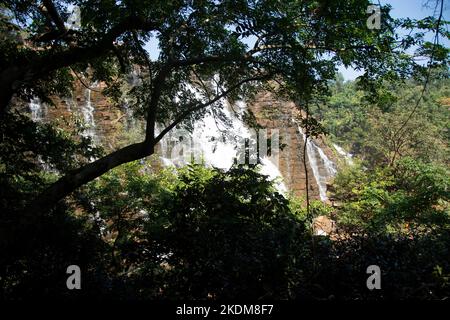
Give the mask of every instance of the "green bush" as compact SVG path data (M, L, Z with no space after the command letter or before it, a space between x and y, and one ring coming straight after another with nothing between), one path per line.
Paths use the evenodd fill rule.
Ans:
M446 168L436 165L428 164L409 158L404 158L399 160L395 167L380 168L373 170L369 170L356 166L347 168L339 173L335 180L335 198L342 203L336 215L340 226L349 232L368 233L390 233L394 232L407 233L425 232L435 228L449 228L450 214L449 204L450 194L450 173Z

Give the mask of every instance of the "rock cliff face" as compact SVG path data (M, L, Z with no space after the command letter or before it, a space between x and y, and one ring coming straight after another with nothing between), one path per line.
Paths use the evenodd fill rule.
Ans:
M22 103L19 107L29 111L33 119L37 121L54 121L67 128L73 119L80 119L86 126L81 134L92 137L95 142L102 145L106 150L112 150L117 148L126 133L131 127L132 120L126 106L120 107L114 107L111 101L102 94L103 84L91 85L91 91L79 82L75 84L75 89L70 97L52 97L55 106L48 106L35 99L28 103ZM306 191L306 175L303 162L304 137L298 126L293 120L299 114L293 102L277 100L269 92L261 92L251 101L247 102L247 106L254 115L258 124L267 129L269 135L278 130L280 137L280 143L282 147L279 154L278 167L283 179L284 184L288 190L299 196L304 195ZM327 147L322 139L310 141L307 147L307 162L310 197L326 201L326 183L334 174L336 169L332 160L336 158L334 151Z
M295 120L300 114L294 103L289 101L283 101L266 92L260 92L249 105L259 124L266 128L270 131L275 130L279 130L283 146L280 152L279 165L280 171L289 190L300 196L305 195L307 186L305 169L303 160L304 158L304 135ZM306 161L309 184L308 188L311 197L316 199L327 200L326 193L326 184L333 176L336 172L335 164L331 159L335 158L335 153L326 145L322 139L316 139L308 142Z
M123 108L113 107L113 103L101 93L105 86L94 84L90 86L91 90L87 88L79 82L75 82L71 97L50 97L54 105L50 105L43 103L37 98L33 99L28 103L18 102L17 107L24 111L29 111L31 118L36 121L49 122L54 122L66 129L75 130L73 123L79 123L83 125L84 129L82 135L90 136L95 142L101 145L108 150L115 149L126 124L125 113Z

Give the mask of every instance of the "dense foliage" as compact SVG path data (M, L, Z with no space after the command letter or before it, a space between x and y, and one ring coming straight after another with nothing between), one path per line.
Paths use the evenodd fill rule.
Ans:
M337 214L339 225L354 236L333 239L312 236L302 208L292 204L274 189L271 182L251 168L236 167L227 172L196 165L154 172L148 164L131 163L113 171L91 184L69 203L56 209L43 219L21 222L19 217L11 217L8 232L3 233L3 249L1 277L3 298L25 298L38 294L47 297L55 296L71 298L170 299L285 298L318 299L442 298L449 295L448 279L449 226L447 181L441 168L427 170L413 160L404 159L397 175L374 177L352 167L353 175L343 173L350 181L337 180L341 198L344 204ZM72 294L65 287L65 267L74 262L83 269L83 290ZM365 268L373 263L383 269L383 290L370 292L365 285ZM314 212L325 212L321 206L314 205Z
M321 122L334 141L342 145L351 153L362 159L365 166L372 168L381 165L392 164L400 157L409 156L430 163L431 162L448 166L450 157L449 134L450 120L450 114L448 98L450 94L450 85L447 68L433 74L418 108L416 107L425 83L409 79L404 82L389 82L383 85L383 98L373 102L367 100L362 91L357 89L358 80L345 82L340 74L330 84L332 93L323 103L312 106L311 111Z
M391 18L389 5L381 7L384 19L380 29L373 30L366 27L368 0L337 1L211 1L58 1L6 0L0 4L0 299L54 298L79 299L346 299L448 299L450 294L450 178L448 49L438 42L440 36L448 36L442 14L420 20ZM308 116L300 121L309 138L330 132L330 142L337 142L354 154L354 165L342 165L331 187L332 205L282 196L267 177L258 173L258 166L233 166L228 172L193 164L182 168L162 169L150 158L163 135L178 125L189 128L209 111L225 123L220 101L225 97L230 101L251 97L260 88L296 102ZM37 97L51 105L53 95L68 96L76 78L86 86L96 81L105 86L103 94L119 105L126 100L136 120L145 123L145 130L122 140L132 142L106 155L81 133L78 122L71 125L75 130L69 133L55 123L35 123L22 113L16 104ZM324 236L315 236L313 218L322 214L335 219L338 232ZM82 270L82 290L66 289L66 267L75 264ZM376 264L382 269L382 290L368 290L366 268ZM338 65L351 66L366 71L355 82L345 82L335 74ZM81 10L81 23L72 29L65 22L74 4ZM150 44L158 48L158 58L151 58L144 47ZM133 71L138 80L135 86L125 84ZM426 41L429 29L435 31L434 42ZM416 58L428 59L428 66L418 63ZM156 124L166 128L157 134Z
M410 158L404 158L399 160L395 167L381 168L369 171L357 166L350 167L340 173L335 180L335 199L342 202L337 218L343 228L350 232L390 233L421 234L434 230L441 230L449 228L450 174L446 168L435 165L426 164Z

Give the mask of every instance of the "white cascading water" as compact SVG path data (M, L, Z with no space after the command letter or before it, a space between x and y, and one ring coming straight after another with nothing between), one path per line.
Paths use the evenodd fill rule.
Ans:
M313 173L315 179L319 188L319 195L321 200L324 201L328 200L327 193L327 183L329 179L335 176L337 172L335 164L329 159L321 148L310 138L306 139L306 136L302 129L299 126L299 130L303 137L303 140L307 142L306 148L308 160Z
M183 165L189 162L193 156L197 163L202 162L209 166L220 168L225 170L229 170L239 155L240 150L235 146L242 146L245 139L250 139L255 138L240 118L247 107L243 101L238 101L232 108L237 112L233 112L230 105L226 99L221 99L222 111L226 118L230 121L230 125L223 125L210 113L205 114L202 120L196 121L194 125L194 129L192 133L178 131L174 133L170 132L161 140L161 144L162 154L161 159L164 165L168 166L173 165ZM261 167L260 172L264 175L268 176L270 180L275 182L275 186L280 193L287 194L287 189L285 185L282 181L282 176L278 168L266 155L260 158ZM193 92L197 98L202 98L196 89L188 86L189 90ZM170 155L167 154L168 146L175 144Z
M39 98L34 98L29 102L29 106L31 114L31 119L36 122L39 122L43 120L46 114L46 109L44 105L43 107Z
M346 152L343 148L336 144L333 144L333 146L338 153L339 155L343 156L345 160L349 165L353 165L354 163L352 157L353 159L353 155L350 153Z
M43 121L47 114L47 109L45 105L41 103L40 99L35 97L29 102L29 106L30 110L31 118L34 122L39 122ZM38 154L37 159L42 168L46 171L51 171L56 172L42 159L43 158L39 155Z
M86 89L85 94L85 98L86 100L84 104L81 109L81 110L85 124L87 127L83 134L84 136L89 137L94 140L95 140L96 134L95 129L96 127L94 115L94 107L92 106L91 99L91 91L90 89Z
M159 157L165 167L171 166L175 166L175 164L172 160L169 154L169 149L170 141L172 141L172 136L171 132L168 132L164 137L164 138L160 140L159 144L161 148L161 153ZM157 124L156 125L155 132L156 136L162 131L161 127L163 127L161 125Z

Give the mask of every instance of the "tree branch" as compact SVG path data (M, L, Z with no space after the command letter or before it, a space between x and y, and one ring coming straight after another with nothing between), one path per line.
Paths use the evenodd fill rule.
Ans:
M118 150L91 163L87 164L73 172L67 174L51 185L34 199L24 210L25 215L39 214L51 209L57 202L65 197L81 186L91 181L112 169L122 164L136 160L144 157L150 155L148 152L149 148L143 143L136 143Z
M165 135L177 125L186 119L193 112L200 110L209 106L226 96L244 84L253 81L260 81L271 76L267 74L265 75L257 76L245 79L239 82L220 94L204 103L192 107L187 109L180 115L155 138L155 144L159 142Z
M250 59L241 55L238 56L234 55L229 56L201 56L187 59L175 60L169 60L161 69L155 79L148 109L147 114L146 141L150 141L154 139L154 135L156 116L156 111L163 88L165 84L165 80L173 69L206 63L216 63L246 60Z
M402 132L406 127L408 123L416 112L419 106L425 95L428 84L430 80L432 67L434 60L435 51L435 47L433 47L428 65L428 69L425 80L424 84L419 97L414 107L400 127L395 133L394 136L402 137ZM444 0L440 0L440 11L436 26L435 36L433 41L435 46L439 44L439 31L442 20L444 8ZM398 151L395 151L390 164L392 166L394 165L395 161ZM438 7L439 1L436 4L436 8Z
M61 33L65 33L67 31L63 21L58 12L56 8L51 0L43 0L43 4L47 10L47 11L53 22L54 23Z
M74 47L64 51L50 54L37 55L27 64L20 63L14 64L3 70L0 74L0 114L4 112L12 97L20 88L26 82L30 82L48 75L50 72L98 57L102 56L113 48L113 43L122 33L135 29L139 29L149 31L156 30L159 24L154 21L148 21L138 17L130 16L113 27L99 40L93 44L85 47Z
M263 75L245 79L239 82L213 99L207 102L188 109L166 128L154 139L146 140L143 142L130 145L118 150L63 176L35 198L24 210L25 215L30 215L39 214L51 209L57 202L67 196L78 188L100 176L112 169L122 164L141 159L154 153L154 147L166 134L191 113L206 107L221 99L245 83L252 81L262 80L270 75Z

